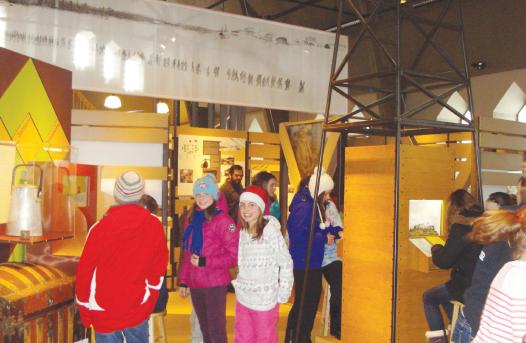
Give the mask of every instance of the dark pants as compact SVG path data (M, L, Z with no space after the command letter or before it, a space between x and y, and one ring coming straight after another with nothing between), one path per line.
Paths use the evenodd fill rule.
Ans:
M440 309L440 304L444 309L450 321L451 321L452 314L453 310L453 304L449 301L453 300L450 294L445 285L441 285L430 289L424 292L423 297L424 312L430 329L431 331L440 330L444 330L445 327Z
M300 327L300 340L296 343L311 343L311 339L310 337L316 315L318 305L321 293L322 285L322 269L313 269L308 272L307 287L303 307L302 319ZM305 270L294 269L294 280L295 298L294 303L289 313L285 341L286 343L290 342L294 342L297 324L299 317L300 304Z
M342 291L342 261L335 261L327 265L322 268L323 275L329 285L330 289L330 334L336 338L340 339L341 335L341 313Z
M197 288L192 288L190 292L193 306L199 321L200 326L203 336L204 343L227 343L226 324L226 302L227 286L219 286L221 287Z

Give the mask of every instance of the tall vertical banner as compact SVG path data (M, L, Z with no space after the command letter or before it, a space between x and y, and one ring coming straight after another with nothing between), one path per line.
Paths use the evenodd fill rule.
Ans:
M86 0L82 1L48 0L37 1L29 0L0 1L0 46L31 56L73 71L73 87L77 89L151 96L318 113L324 112L334 43L334 34L300 27L165 2L148 0ZM330 111L335 114L346 113L348 102L342 97L336 95ZM342 38L339 49L340 60L347 50L347 40Z

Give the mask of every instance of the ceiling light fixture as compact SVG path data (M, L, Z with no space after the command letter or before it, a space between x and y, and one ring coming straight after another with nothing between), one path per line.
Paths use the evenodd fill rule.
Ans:
M104 102L104 106L107 108L112 109L117 109L121 107L122 105L121 100L118 96L114 95L109 95L111 96L107 96Z
M168 103L162 102L158 102L156 106L156 112L161 114L165 114L169 112L169 108L167 104Z
M486 68L486 64L485 62L480 60L481 61L477 61L471 64L472 68L473 68L480 71L480 70L484 70Z

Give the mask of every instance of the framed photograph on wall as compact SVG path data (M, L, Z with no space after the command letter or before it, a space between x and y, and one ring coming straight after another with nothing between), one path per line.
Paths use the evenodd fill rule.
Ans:
M288 166L291 184L295 186L305 177L312 175L314 169L317 165L320 153L320 138L322 134L322 128L323 122L319 120L312 120L310 121L281 123L279 129L280 139L285 158ZM327 132L322 166L326 170L330 173L329 165L334 154L338 142L339 134L334 132Z

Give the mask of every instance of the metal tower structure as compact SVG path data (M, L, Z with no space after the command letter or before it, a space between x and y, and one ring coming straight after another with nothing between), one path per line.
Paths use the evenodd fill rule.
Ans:
M475 120L463 29L461 0L338 0L338 15L333 56L324 117L324 128L320 141L321 151L324 151L326 131L341 132L341 139L347 139L348 134L393 137L395 146L395 169L392 285L391 343L396 341L396 331L399 190L400 184L400 146L402 138L431 134L462 132L471 132L477 173L477 188L479 199L482 195L478 131ZM334 120L329 120L332 96L344 96L353 109ZM460 111L446 101L455 92L464 93L467 98L467 111ZM309 266L315 211L315 206L311 215L311 224L306 261ZM436 113L445 108L453 115L454 120L436 121ZM348 34L349 46L348 51L339 52L338 48L345 29ZM295 341L299 342L301 315L306 288L304 284ZM314 202L316 205L322 161L320 153ZM342 23L342 11L354 13L355 19L347 23ZM309 277L306 269L304 281ZM343 73L348 66L347 76Z

